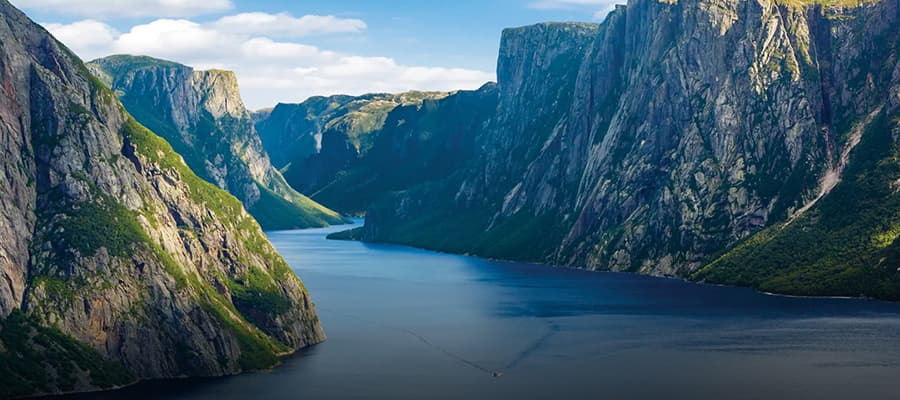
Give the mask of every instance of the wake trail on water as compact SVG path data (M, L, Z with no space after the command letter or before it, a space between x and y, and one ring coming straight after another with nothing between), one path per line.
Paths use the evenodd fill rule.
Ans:
M493 370L478 363L453 352L431 341L424 336L412 330L406 328L388 325L353 314L339 312L325 308L318 307L320 310L349 318L385 329L400 332L415 338L420 342L454 360L485 373L490 374L493 378L498 378L508 371L517 367L520 363L528 358L538 350L545 345L548 340L559 332L560 328L558 324L552 321L548 321L548 330L545 334L538 338L520 352L500 370Z
M535 352L541 348L552 337L560 331L559 325L552 321L548 322L549 327L548 331L529 345L528 347L518 353L515 358L508 363L503 369L508 371L516 367L523 361L531 356Z
M468 366L495 377L502 375L502 371L498 371L492 370L464 357L452 352L441 346L432 342L422 335L407 328L391 326L356 315L347 313L343 313L328 309L319 307L320 310L353 319L385 329L400 332L406 334L415 338L427 346L440 352L446 356Z

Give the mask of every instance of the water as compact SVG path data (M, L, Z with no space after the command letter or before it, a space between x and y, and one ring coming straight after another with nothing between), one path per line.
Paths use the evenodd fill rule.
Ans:
M325 234L347 228L337 228L269 233L270 239L311 290L329 341L294 355L273 371L220 379L148 382L119 392L85 395L78 398L183 399L469 399L723 398L744 399L769 398L867 399L896 398L900 393L900 305L858 300L788 298L763 295L746 289L709 286L623 274L599 273L490 261L400 247L325 240Z

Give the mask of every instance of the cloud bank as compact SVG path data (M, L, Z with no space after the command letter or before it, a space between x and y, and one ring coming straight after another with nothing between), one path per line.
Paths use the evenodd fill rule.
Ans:
M13 4L19 8L38 10L59 14L74 15L96 18L103 16L134 17L186 17L227 11L235 7L230 0L11 0Z
M566 10L589 9L596 10L593 17L596 20L602 20L614 9L617 2L616 0L539 0L528 4L528 8L540 10ZM618 1L623 2L624 0Z
M217 68L234 70L238 76L244 100L250 108L268 107L278 102L298 102L314 95L349 94L356 95L373 92L400 92L410 90L442 90L473 89L495 78L493 73L469 69L404 65L389 57L366 57L327 50L290 40L313 35L358 34L365 31L366 25L362 20L314 15L295 17L288 14L245 13L224 17L206 24L184 19L160 19L132 27L126 32L119 32L103 22L90 19L68 24L45 24L48 30L85 60L116 54L147 55L183 63L199 69Z

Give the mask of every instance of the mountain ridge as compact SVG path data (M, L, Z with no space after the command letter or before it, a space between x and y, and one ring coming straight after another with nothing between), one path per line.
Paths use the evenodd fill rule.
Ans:
M173 62L142 56L115 55L92 61L87 65L91 71L111 86L129 110L141 122L163 135L203 178L230 192L240 199L266 230L317 227L344 222L338 214L318 204L292 189L273 166L255 130L251 116L241 101L237 78L233 72L222 70L197 71L192 68Z
M864 121L883 105L890 131L895 116L898 5L892 0L853 4L803 4L746 0L662 2L634 0L612 12L594 33L592 26L542 24L504 31L498 64L500 106L476 137L477 157L453 176L398 192L370 207L365 227L350 236L487 257L696 279L714 283L737 283L778 292L899 298L894 269L882 263L844 265L861 281L825 279L806 262L784 253L778 265L763 268L742 256L729 266L735 277L699 271L729 251L789 219L818 196L820 183L846 152L852 165L862 150L852 148L854 121ZM871 195L890 202L891 192L867 190L844 205L867 204ZM857 183L843 181L811 207L813 212L847 186L869 181L848 176ZM841 250L837 242L834 250L854 257L882 252L876 249ZM755 275L752 268L737 268L741 264L758 266L768 276L763 280L739 279ZM868 220L865 209L850 208L859 220ZM879 227L858 226L863 237ZM781 237L782 248L800 236ZM828 264L830 273L841 273L841 266ZM815 266L834 255L819 254ZM795 283L763 285L771 279Z
M326 97L317 95L299 104L280 103L264 118L258 118L256 122L263 144L274 156L275 166L281 169L291 186L317 200L344 213L357 214L362 210L352 201L345 201L342 194L318 196L323 190L340 182L348 172L361 168L360 162L374 145L390 113L397 108L409 106L413 107L448 96L453 93L411 91L398 94L374 93L358 96L335 95Z
M133 120L110 89L92 75L75 55L7 1L0 0L0 141L8 155L0 160L6 178L0 184L0 319L0 397L14 397L116 388L144 379L227 375L274 366L279 356L326 339L308 292L268 241L257 222L244 209L239 200L198 177L166 141Z

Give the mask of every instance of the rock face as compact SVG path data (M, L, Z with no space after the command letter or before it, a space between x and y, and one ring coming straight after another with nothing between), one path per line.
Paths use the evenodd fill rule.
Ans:
M390 192L407 189L421 183L443 178L456 172L474 155L474 143L476 135L497 105L496 85L488 84L476 91L459 91L441 99L430 99L418 104L399 106L391 111L378 131L371 133L373 143L368 151L358 156L345 168L339 171L327 184L315 193L315 198L347 213L361 213L370 205ZM326 154L326 148L323 144L322 155ZM464 114L466 118L455 118Z
M897 201L897 136L900 24L897 0L887 0L848 5L754 0L632 1L616 8L602 24L544 24L504 31L498 65L499 106L475 139L475 156L460 172L446 179L412 188L372 207L360 236L367 240L400 242L429 248L510 259L537 261L600 270L627 271L749 285L788 293L858 295L900 298L897 258L891 254L897 234L897 209L880 205ZM856 222L853 243L834 239L825 232L837 226L833 213ZM780 252L764 270L748 267L748 260ZM829 240L835 248L815 249L815 240ZM804 251L789 251L803 242Z
M288 182L295 188L319 201L334 201L337 211L354 213L361 209L341 208L345 196L317 198L318 192L359 167L359 161L366 156L374 144L390 112L399 107L418 107L425 102L446 97L448 93L414 91L400 94L371 94L357 97L347 96L314 97L300 104L279 104L272 110L257 114L256 126L264 145L271 155L275 166L283 170Z
M308 293L237 199L197 177L168 143L135 121L106 86L91 75L79 59L5 0L0 0L0 140L6 153L0 160L4 177L0 182L0 316L6 317L0 337L0 380L7 396L89 389L129 383L132 379L223 375L274 365L278 355L321 341L324 337ZM209 104L210 112L239 112L239 106L225 101ZM28 354L71 355L71 359L30 358ZM118 374L101 374L109 363L124 371ZM215 78L211 75L196 82L205 86ZM37 343L34 348L22 348L21 343Z
M285 229L324 226L343 221L337 214L314 202L292 189L272 165L255 130L251 116L242 103L236 77L233 72L220 70L194 71L191 67L147 57L113 56L89 62L88 68L115 91L126 108L139 122L165 138L185 160L190 167L205 179L228 191L239 198L265 229Z
M256 127L264 146L271 156L272 162L275 167L281 169L287 166L295 159L302 160L319 151L322 135L326 124L339 109L343 108L353 100L353 96L345 96L340 95L328 97L313 97L300 104L289 104L281 103L272 109L254 113Z

